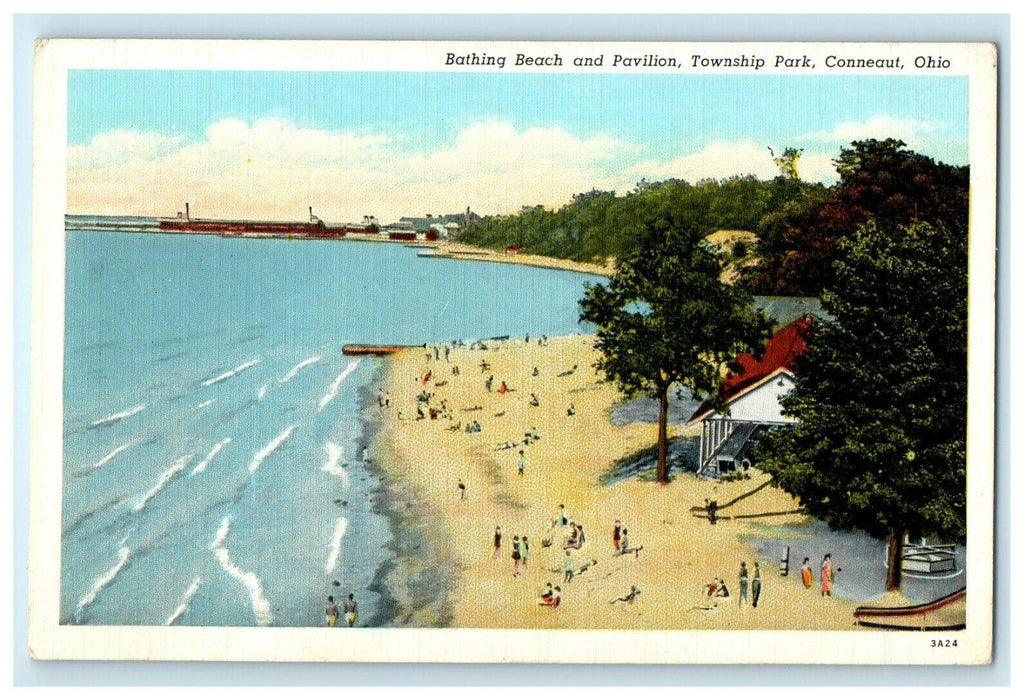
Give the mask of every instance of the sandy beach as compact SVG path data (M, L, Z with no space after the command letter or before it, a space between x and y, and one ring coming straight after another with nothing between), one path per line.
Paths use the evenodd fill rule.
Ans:
M745 542L754 523L774 527L804 522L799 513L740 519L744 515L794 512L798 504L788 495L764 484L767 478L759 472L747 480L719 484L682 473L665 486L636 477L606 486L601 478L617 461L655 443L656 429L652 423L613 427L608 414L621 398L613 385L602 382L591 366L596 354L590 336L488 342L487 347L411 348L389 358L384 382L369 411L379 413L380 430L371 455L386 481L384 500L394 504L396 566L385 576L386 588L395 591L396 624L482 628L647 629L853 629L854 602L819 595L819 582L805 590L793 559L789 577L781 577L778 565L760 561L762 589L758 607L738 604L738 572L742 561L754 572L755 550ZM565 583L563 546L572 528L555 525L561 504L569 520L583 526L586 544L571 551L574 577ZM713 525L693 511L711 497L723 504L755 490L718 514L728 517ZM627 530L630 548L643 547L634 554L616 555L611 536L617 518ZM527 537L530 555L517 577L512 556L512 536ZM561 587L562 603L556 608L538 605L547 583ZM726 581L730 599L707 598L704 586L718 577ZM502 545L496 558L493 552L494 527L501 527ZM519 474L520 449L524 452L524 474ZM671 435L686 434L684 427L671 427ZM475 421L482 430L466 432ZM634 587L640 593L623 602ZM443 595L427 593L444 586Z
M517 264L526 266L556 269L606 276L613 274L615 267L614 260L604 265L524 253L507 253L447 240L421 244L420 247L434 248L437 256L452 259L463 259L506 264Z

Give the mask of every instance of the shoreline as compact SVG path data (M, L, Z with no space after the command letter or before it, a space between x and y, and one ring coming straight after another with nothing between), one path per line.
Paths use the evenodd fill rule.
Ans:
M388 243L437 251L435 255L424 257L457 260L470 260L569 271L608 277L614 272L614 266L597 264L523 253L511 254L448 240L427 241L423 240L408 241L390 240L378 235L353 234L337 239L262 233L243 233L225 234L217 232L194 232L168 231L148 226L87 225L65 230L69 231L127 233L140 233L173 236L211 236L230 239L279 240L329 242Z
M383 383L392 398L390 412L381 419L373 455L386 477L384 499L393 504L395 562L378 577L393 596L409 599L396 607L394 625L510 629L596 629L687 630L696 629L853 630L853 602L801 587L795 561L786 578L749 543L752 524L791 525L808 520L788 494L769 487L729 505L759 485L754 479L723 484L680 473L666 487L635 477L604 486L600 478L618 460L655 443L655 424L611 425L611 409L621 400L613 386L601 382L590 366L595 353L590 336L566 336L542 345L520 339L490 343L487 350L451 347L450 362L429 358L423 347L403 350L385 361ZM588 542L572 552L573 579L564 584L562 544L568 528L553 525L560 502L571 519L582 524ZM737 569L744 560L751 576L758 561L764 586L759 606L737 605ZM709 496L728 504L727 515L744 517L712 525L690 512ZM612 521L618 517L630 531L631 544L644 547L633 556L615 554L611 541ZM510 556L513 533L530 541L530 559L516 577ZM549 582L563 588L563 603L558 609L538 606L539 595ZM731 599L709 599L701 591L715 577L722 577L731 591ZM428 579L444 589L436 598L418 597ZM495 526L502 528L502 549L496 559L490 546ZM419 406L441 408L437 419L416 417ZM528 463L525 475L517 474L518 447L524 450ZM518 441L531 428L540 433L540 440ZM670 437L685 435L684 426L670 426ZM502 380L512 385L504 395L496 390ZM459 497L458 480L466 484L466 499ZM495 376L491 393L485 390L486 377ZM465 432L474 421L481 426L481 432ZM781 513L755 520L752 513ZM622 600L636 588L641 598ZM530 406L530 393L539 398L539 406ZM577 414L566 415L572 401ZM433 395L420 403L419 393Z
M369 446L369 458L364 468L378 483L372 493L373 507L388 523L390 538L384 546L391 554L377 566L369 589L381 596L376 611L364 626L373 627L449 627L451 619L448 597L454 575L454 563L445 556L439 541L431 536L434 514L398 474L397 461L389 453L385 432L386 421L379 413L372 385L382 385L387 369L382 366L371 384L362 388L359 394L363 444Z
M576 272L608 277L614 273L614 265L604 265L523 253L508 253L448 240L449 241L438 241L424 247L435 247L438 252L435 257L446 259L466 260L519 265Z

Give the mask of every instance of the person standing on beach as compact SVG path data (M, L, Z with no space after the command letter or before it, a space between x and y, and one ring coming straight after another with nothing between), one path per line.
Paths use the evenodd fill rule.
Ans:
M617 519L613 530L612 538L614 549L617 553L621 550L620 549L621 521Z
M572 581L574 573L573 572L573 564L570 550L566 548L563 566L563 570L565 575L564 582L568 583Z
M762 587L762 583L758 561L754 563L754 574L752 582L752 607L757 607L761 592Z
M485 383L487 393L488 392L489 394L492 390L494 376L490 374Z
M519 450L518 469L518 474L523 477L526 462L524 450Z
M458 487L460 495L460 500L465 500L466 496L466 487L463 480L459 479L458 483Z
M517 536L513 536L513 549L512 553L513 567L513 576L516 577L520 574L521 564L520 544Z
M496 526L493 538L493 548L492 559L496 561L499 557L500 553L502 538L502 532L500 526Z
M521 540L520 546L520 550L522 561L522 566L524 567L528 566L529 554L529 545L527 536L523 536Z
M325 611L326 623L328 627L336 627L339 616L339 610L336 604L335 604L333 596L329 596Z
M349 627L354 627L358 619L358 610L356 601L354 599L354 593L348 593L348 600L345 604L346 619Z
M450 361L450 347L449 345L445 345L445 361L449 363Z
M832 555L828 553L824 558L821 567L821 597L830 596L833 583L833 567L830 560Z
M809 558L805 556L801 568L801 576L803 585L805 589L809 589L812 587L813 579L813 575L811 567L809 563Z
M747 602L749 593L749 580L747 567L745 562L741 562L741 567L739 571L739 606L740 608L743 602Z

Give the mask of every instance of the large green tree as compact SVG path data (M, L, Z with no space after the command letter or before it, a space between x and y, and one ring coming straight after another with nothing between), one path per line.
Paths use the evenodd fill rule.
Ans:
M872 217L885 224L906 226L918 221L947 224L968 215L969 168L948 165L907 149L904 142L894 139L869 139L852 142L848 148L843 148L834 164L841 180L828 190L805 189L787 201L782 208L767 215L757 227L758 247L761 263L752 273L748 282L754 292L764 294L817 295L828 282L837 243L841 238L852 234Z
M872 220L839 243L823 305L833 320L816 324L805 354L797 364L797 389L784 403L785 412L799 420L796 428L771 434L760 447L761 466L782 487L799 498L806 510L837 528L861 529L888 542L887 591L901 588L902 537L934 534L954 538L965 534L966 470L967 223L964 216L952 222L902 224Z
M598 325L595 345L602 354L595 366L627 396L649 391L659 400L657 478L662 485L668 482L667 435L669 387L676 382L686 387L700 400L715 398L725 368L742 352L756 350L771 327L765 316L754 311L750 294L721 282L722 261L703 239L709 231L700 223L700 211L674 192L667 192L665 197L653 192L652 207L639 214L640 245L618 263L617 269L608 284L589 285L581 304L581 319Z

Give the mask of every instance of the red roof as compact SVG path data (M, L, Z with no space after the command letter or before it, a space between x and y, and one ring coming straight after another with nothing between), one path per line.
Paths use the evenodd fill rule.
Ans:
M720 388L720 399L725 402L759 383L771 374L782 368L793 372L798 358L806 351L805 339L813 326L813 317L806 316L796 320L773 335L767 342L763 355L759 358L747 353L739 355L735 363L734 372L725 378ZM690 423L713 409L710 402L704 402L692 417Z

